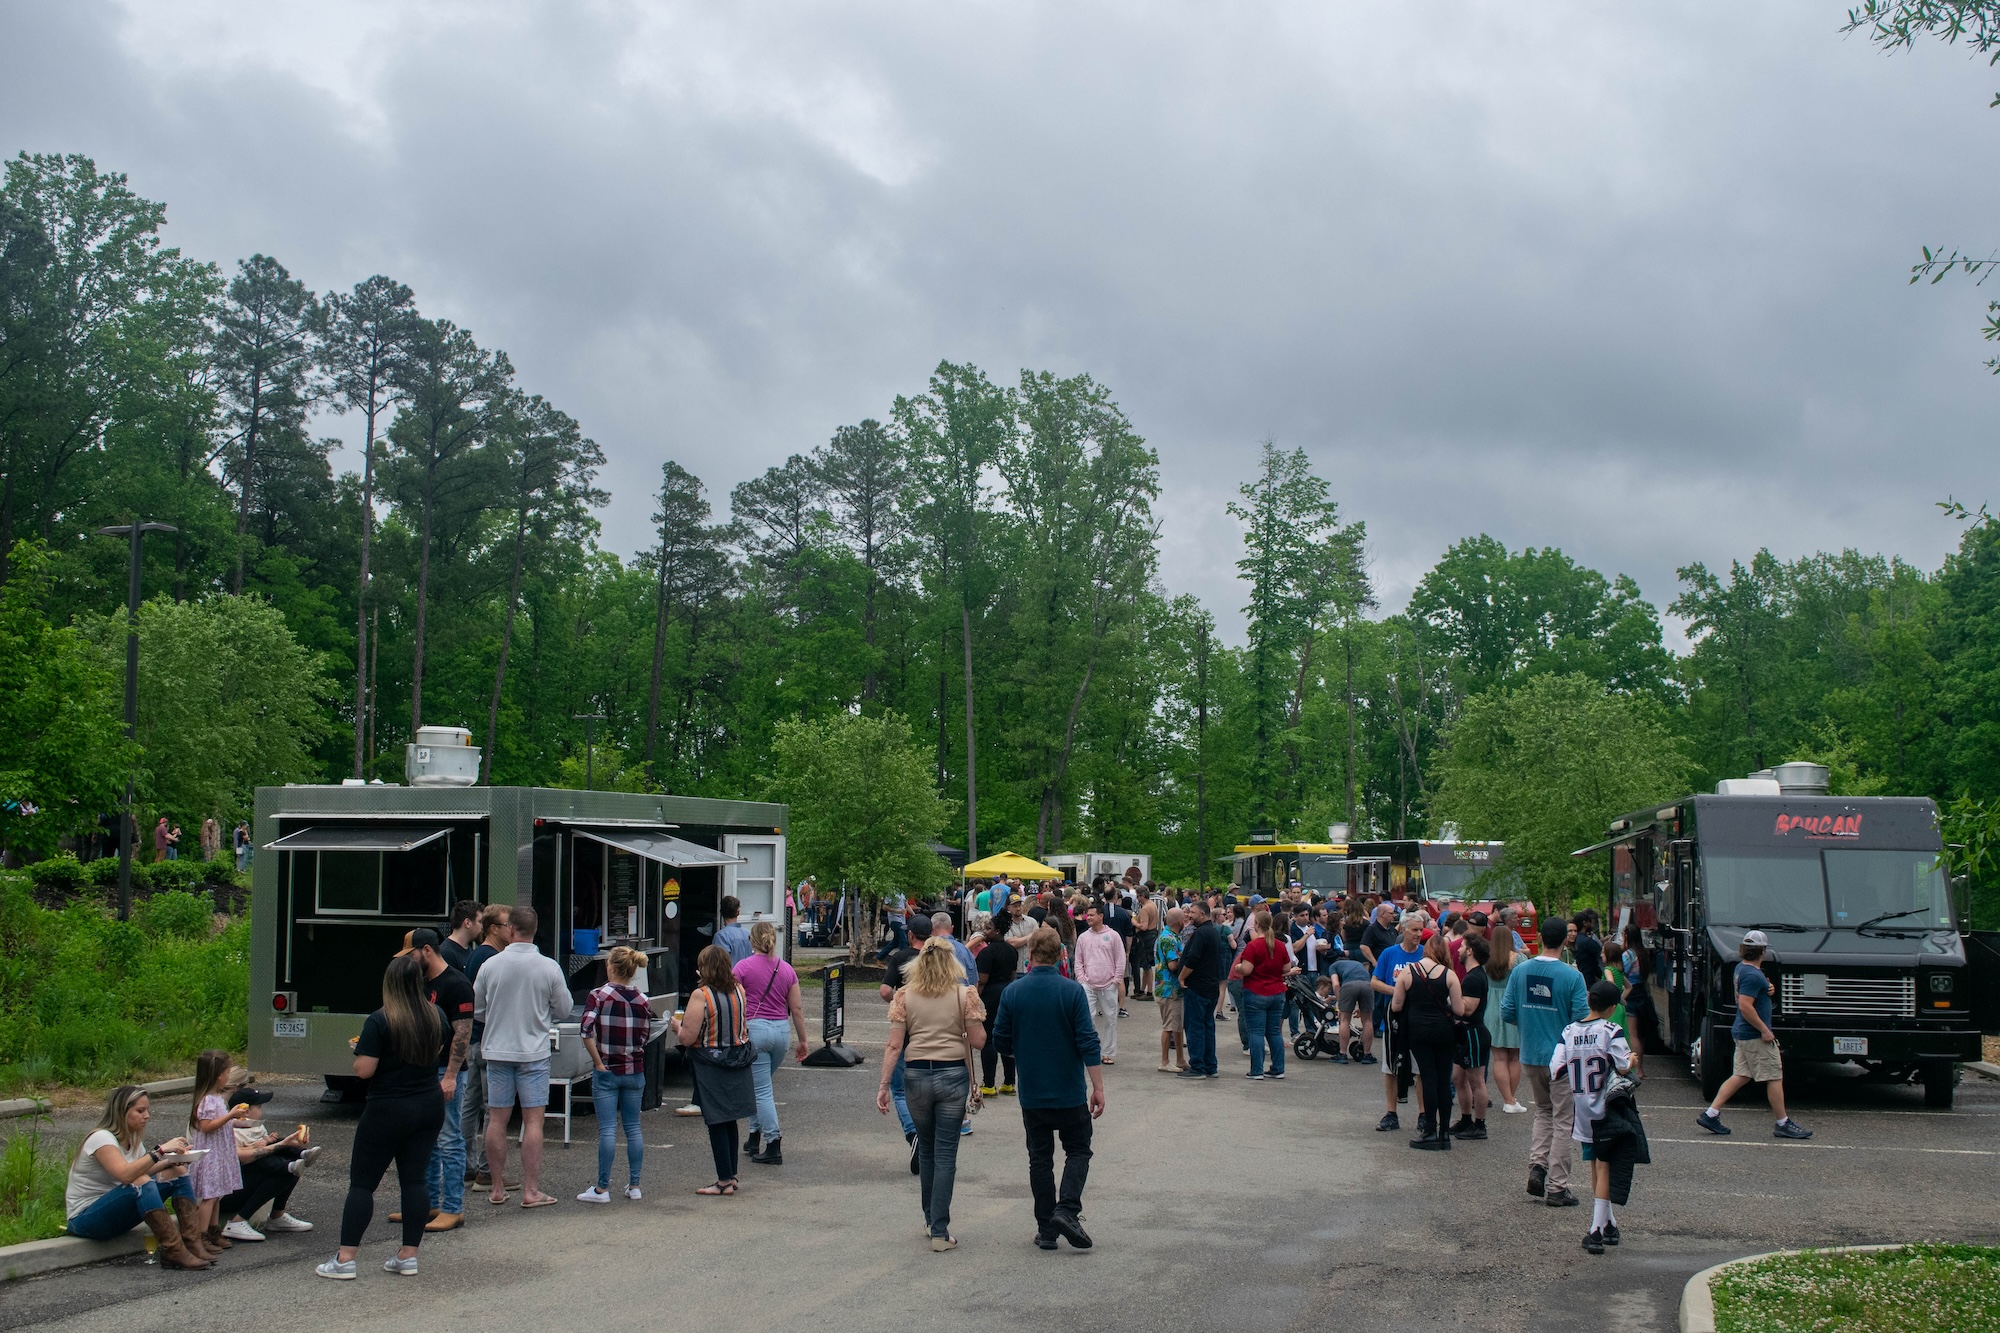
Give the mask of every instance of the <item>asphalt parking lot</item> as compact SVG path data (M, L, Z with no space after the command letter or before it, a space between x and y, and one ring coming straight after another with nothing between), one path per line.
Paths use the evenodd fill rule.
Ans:
M580 1117L576 1147L550 1147L544 1184L563 1204L532 1213L469 1200L467 1228L426 1242L418 1278L394 1279L378 1268L393 1246L393 1185L380 1190L358 1282L321 1282L310 1270L333 1247L355 1109L320 1105L312 1085L284 1086L269 1110L275 1123L309 1120L327 1151L294 1196L294 1211L322 1229L234 1249L209 1273L160 1273L133 1260L53 1274L0 1287L0 1328L143 1331L282 1319L300 1327L613 1328L659 1317L694 1327L775 1327L804 1320L827 1330L935 1329L946 1316L1150 1333L1164 1325L1231 1330L1448 1327L1472 1320L1491 1329L1671 1329L1685 1278L1720 1259L1782 1247L1944 1238L2000 1243L1993 1185L2000 1162L2000 1085L1969 1075L1951 1112L1925 1111L1920 1092L1838 1074L1795 1077L1792 1111L1817 1132L1808 1144L1773 1142L1762 1103L1740 1101L1729 1117L1736 1135L1715 1140L1694 1127L1699 1090L1662 1058L1651 1065L1641 1101L1655 1157L1620 1216L1626 1244L1600 1259L1580 1251L1588 1208L1552 1210L1524 1194L1528 1116L1492 1116L1493 1138L1440 1155L1410 1152L1407 1134L1376 1134L1382 1083L1376 1070L1293 1060L1286 1081L1254 1083L1225 1023L1222 1080L1189 1085L1157 1073L1152 1009L1136 1005L1122 1029L1084 1211L1097 1248L1046 1254L1034 1249L1017 1113L1001 1098L977 1117L961 1158L953 1254L927 1250L901 1135L873 1107L883 1006L857 991L849 993L849 1038L871 1058L856 1071L786 1070L779 1076L787 1165L743 1168L747 1188L733 1200L696 1199L690 1191L713 1177L702 1127L665 1109L646 1115L646 1200L596 1208L572 1202L593 1177L595 1121ZM71 1111L58 1128L78 1136L92 1117ZM185 1114L183 1099L162 1099L155 1120Z

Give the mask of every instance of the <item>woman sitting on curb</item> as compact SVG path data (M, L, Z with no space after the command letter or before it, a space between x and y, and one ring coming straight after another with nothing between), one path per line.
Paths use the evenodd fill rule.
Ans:
M125 1234L143 1222L158 1239L161 1267L202 1270L211 1266L212 1256L202 1248L195 1222L197 1209L184 1165L160 1166L160 1158L188 1150L188 1141L179 1137L148 1150L142 1139L150 1117L150 1095L142 1088L126 1085L112 1089L97 1128L85 1139L69 1172L66 1196L69 1235L88 1240L109 1240Z

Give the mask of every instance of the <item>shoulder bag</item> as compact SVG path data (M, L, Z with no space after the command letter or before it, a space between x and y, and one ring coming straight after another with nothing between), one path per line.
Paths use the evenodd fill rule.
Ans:
M753 1064L756 1057L755 1047L745 1040L727 1044L699 1045L689 1048L691 1058L701 1065L721 1070L746 1070ZM721 1036L721 1025L716 996L711 988L703 987L702 991L708 994L709 1021L717 1037ZM742 1006L740 1000L733 999L729 1002L733 1011L731 1036L740 1035L734 1030L742 1024Z

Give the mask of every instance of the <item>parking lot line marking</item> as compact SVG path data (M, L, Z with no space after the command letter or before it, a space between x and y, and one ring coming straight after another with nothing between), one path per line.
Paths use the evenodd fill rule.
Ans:
M1816 1108L1804 1109L1804 1113L1810 1116L1899 1114L1915 1107L1885 1107L1876 1109L1858 1108ZM1977 1118L2000 1118L2000 1112L1937 1111L1928 1109L1923 1112L1925 1119L1944 1117ZM1704 1111L1708 1109L1707 1104L1689 1105L1647 1103L1644 1108L1648 1110Z
M1807 1145L1711 1137L1703 1140L1654 1138L1648 1135L1648 1142L1678 1144L1713 1144L1726 1147L1783 1148L1793 1151L1811 1151L1815 1149L1932 1154L1937 1155L1968 1155L2000 1157L2000 1151L1905 1147L1884 1145L1860 1145L1823 1143Z

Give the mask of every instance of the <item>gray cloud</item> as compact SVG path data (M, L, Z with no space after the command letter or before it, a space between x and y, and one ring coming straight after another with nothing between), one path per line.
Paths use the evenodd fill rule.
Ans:
M0 141L10 148L86 151L169 205L175 243L223 263L262 249L323 289L383 270L514 358L523 382L577 415L610 454L607 544L641 547L659 460L676 456L723 497L730 485L919 389L937 358L1091 372L1109 384L1163 457L1166 579L1236 622L1235 529L1221 511L1266 436L1306 447L1372 536L1375 570L1392 607L1450 541L1480 530L1632 574L1664 605L1679 563L1852 545L1934 563L1956 538L1932 500L1997 497L1976 291L1904 284L1917 244L1999 242L1986 66L1941 47L1888 58L1837 31L1839 8L1702 5L1657 12L1595 6L1043 5L260 5L138 0L0 5Z

